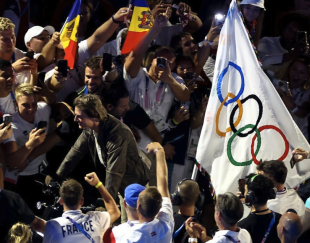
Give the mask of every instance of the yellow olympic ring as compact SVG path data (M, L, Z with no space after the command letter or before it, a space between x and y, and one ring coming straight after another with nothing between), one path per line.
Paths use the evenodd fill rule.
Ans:
M231 93L228 93L226 97L221 104L217 112L216 119L216 132L219 136L224 137L225 137L227 132L231 132L231 128L230 127L226 129L226 132L224 132L220 131L219 126L219 119L221 111L225 103L228 99L229 98L235 98L236 96ZM243 107L241 102L239 98L237 101L236 101L239 108L239 114L237 119L234 124L235 128L240 123L243 113Z

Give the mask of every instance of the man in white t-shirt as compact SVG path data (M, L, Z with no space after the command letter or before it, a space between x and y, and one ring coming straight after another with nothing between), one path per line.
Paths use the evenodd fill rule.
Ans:
M215 206L214 218L219 229L215 234L215 235L212 239L206 235L206 229L198 223L193 222L192 217L187 220L185 224L186 229L190 237L188 242L198 242L198 237L202 242L217 243L230 243L234 242L243 243L252 243L251 237L248 231L237 226L237 222L242 218L244 209L242 204L240 200L237 196L229 192L224 194L219 194L217 197L217 202Z
M286 16L282 20L282 31L281 36L277 37L265 37L260 40L258 47L258 53L261 59L264 68L272 71L276 71L283 63L290 61L302 55L307 55L309 48L309 43L306 43L306 39L297 39L297 31L302 31L307 30L307 26L306 21L302 17L297 14L291 14Z
M130 225L132 226L124 235L120 242L131 243L129 242L142 243L146 242L151 243L167 243L172 242L172 237L174 226L173 211L168 186L168 172L165 157L165 153L162 146L158 143L150 143L147 147L147 152L156 154L157 166L157 187L149 187L140 193L138 198L136 210L139 219L139 223Z
M18 111L18 107L15 95L12 90L14 77L12 68L12 64L6 60L0 59L0 116L9 115L13 115ZM43 142L45 135L40 135L35 132L31 132L28 141L24 142L18 149L13 135L2 145L6 156L7 164L9 166L12 168L21 168L26 163L26 159L30 154L34 148Z
M62 216L51 220L46 223L43 242L46 243L60 243L83 242L93 242L97 243L101 242L101 237L105 230L109 228L111 224L120 217L120 212L115 202L104 186L99 180L95 172L91 173L86 175L85 179L91 186L95 186L99 191L103 199L107 212L91 211L85 214L84 215L80 209L84 202L83 193L83 189L80 183L72 179L65 181L62 185L59 192L60 194L60 203L64 208L64 212Z
M19 74L19 78L18 83L24 83L23 77L29 76L31 79L26 81L34 84L37 79L37 63L35 59L30 59L29 57L25 57L25 53L15 47L16 43L16 37L14 31L15 26L10 20L6 18L0 17L0 58L11 62L15 73ZM26 75L20 75L23 71Z
M137 211L137 203L139 196L140 193L145 190L145 187L139 184L135 183L126 187L124 194L125 194L125 197L123 201L124 207L126 211L128 221L112 228L106 231L103 237L103 241L106 242L117 242L121 242L123 238L127 233L134 225L139 224L139 217Z
M277 190L276 198L267 201L267 205L269 209L283 215L285 213L290 209L294 209L300 217L303 217L305 213L305 207L304 203L297 193L294 189L287 189L284 184L287 176L287 169L285 165L282 161L274 160L269 161L263 161L257 165L257 169L258 173L268 177L274 182L274 186Z
M50 89L56 92L58 102L63 101L67 98L67 96L84 85L85 68L84 64L88 58L94 55L113 34L117 28L120 23L123 22L124 18L128 15L127 8L120 8L116 14L103 24L87 39L83 41L78 44L78 54L76 58L75 68L69 71L67 78L63 77L62 74L58 72L58 68L55 63L56 68L47 73L46 79L51 78L50 80L46 80L48 83ZM59 57L55 57L57 61L64 58L64 51ZM57 48L61 49L63 47L59 44ZM42 56L46 54L41 53Z
M143 58L148 47L152 40L156 37L168 20L165 15L158 15L155 20L154 25L150 31L145 36L143 40L138 42L134 47L132 51L126 59L124 67L124 80L130 95L130 99L139 104L154 121L156 128L163 136L165 132L169 130L169 126L166 122L168 113L175 98L182 102L188 101L190 96L190 92L184 84L183 86L184 81L178 76L171 72L175 64L175 55L172 49L168 47L162 47L156 50L156 51L149 70L141 67ZM144 135L142 131L139 131L141 138L140 142L138 144L139 148L145 152L145 148L152 140L148 137ZM156 185L155 158L150 156L152 163L150 181L150 185ZM174 147L167 143L164 147L167 158L172 158L174 153ZM165 65L158 66L157 59L160 59L167 63Z

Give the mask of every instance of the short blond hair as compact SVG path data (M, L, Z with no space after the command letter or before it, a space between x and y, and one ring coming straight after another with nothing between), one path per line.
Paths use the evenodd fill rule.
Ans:
M17 243L15 242L22 243L27 243L31 242L31 234L30 230L28 226L22 223L18 222L19 223L14 224L10 230L10 232L8 238L8 243Z
M18 85L15 90L15 96L17 100L20 96L22 96L27 95L25 96L34 95L34 90L33 92L34 87L33 85L28 83L23 83L25 84Z
M11 20L7 18L3 17L0 17L0 31L9 30L11 30L15 28L15 26Z

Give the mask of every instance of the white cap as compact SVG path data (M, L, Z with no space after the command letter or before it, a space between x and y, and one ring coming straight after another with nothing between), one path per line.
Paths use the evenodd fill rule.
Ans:
M263 9L266 10L264 6L264 0L244 0L239 4L242 5L247 4L255 6Z
M50 26L45 26L44 28L40 26L34 26L29 29L28 30L25 35L24 38L25 45L27 46L27 42L29 42L32 38L37 36L41 34L44 30L48 31L48 32L51 36L55 31L54 27Z

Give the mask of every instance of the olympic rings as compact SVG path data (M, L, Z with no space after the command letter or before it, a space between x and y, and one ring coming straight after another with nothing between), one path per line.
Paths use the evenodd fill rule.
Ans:
M231 93L228 93L226 97L221 104L217 112L216 117L216 132L219 136L224 137L225 137L226 133L232 131L232 126L226 129L226 132L223 132L219 130L219 122L220 114L225 102L227 101L229 97L231 98L235 98L236 96ZM240 122L243 114L243 110L242 103L238 98L237 103L237 108L238 106L240 111L238 117L236 121L233 125L234 129Z
M278 132L282 137L285 143L285 150L283 154L278 160L282 161L283 160L287 157L289 150L289 143L286 138L282 131L279 128L272 125L267 125L263 126L258 129L259 131L260 132L267 129L272 129ZM252 140L251 149L251 153L255 164L259 165L259 162L256 157L257 154L255 153L254 155L254 143L257 136L255 135Z
M240 74L241 78L241 87L239 93L233 98L223 103L226 107L229 104L237 101L243 93L244 91L245 82L244 81L244 76L241 67L232 62L229 62L227 66L221 73L218 80L217 87L217 91L218 97L221 103L224 101L221 90L221 85L223 81L223 79L226 74L228 70L229 66L231 66L237 70Z
M255 95L250 95L245 98L241 100L241 102L242 104L246 102L249 99L253 99L257 102L259 107L259 111L258 118L254 126L251 130L246 133L238 133L238 136L241 137L245 137L248 135L253 133L257 128L260 121L262 117L263 110L263 106L261 100ZM236 125L233 123L233 119L236 111L238 107L240 108L240 106L238 103L233 109L230 116L230 120L229 121L231 130L235 133L237 132L236 127L235 129ZM239 110L241 111L239 113L240 116L240 113L243 113L243 110ZM239 118L239 116L237 117Z

